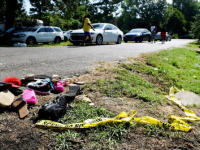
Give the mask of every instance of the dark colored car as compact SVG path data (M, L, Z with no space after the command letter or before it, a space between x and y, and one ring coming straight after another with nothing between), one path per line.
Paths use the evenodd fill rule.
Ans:
M178 38L182 39L194 39L195 37L188 34L184 35L183 35Z
M156 35L155 39L156 41L159 40L161 41L162 40L161 37L161 32L158 32ZM171 37L167 32L166 35L166 41L171 41Z
M2 38L1 36L2 41L3 41L7 44L12 44L11 40L13 32L14 33L23 32L27 30L28 30L29 27L14 27L9 29L3 34Z
M149 41L150 43L151 37L151 32L148 30L144 28L135 28L137 29L133 29L129 31L129 32L124 35L123 39L125 43L129 41L133 41L138 42L138 41L140 42L145 41Z

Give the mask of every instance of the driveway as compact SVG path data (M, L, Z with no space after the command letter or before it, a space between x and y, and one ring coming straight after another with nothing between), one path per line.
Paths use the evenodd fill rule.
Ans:
M174 39L170 42L163 44L159 41L153 44L147 42L139 43L133 43L135 42L130 43L114 44L110 44L98 46L68 46L46 47L18 47L6 48L0 47L0 78L2 81L4 77L9 76L14 76L20 78L25 76L28 74L44 74L48 75L57 74L63 77L70 77L77 74L83 74L91 69L95 64L95 62L106 61L110 62L115 61L124 61L128 57L133 57L137 56L142 53L146 53L174 47L182 47L188 43L195 40L185 39L180 40L178 39Z

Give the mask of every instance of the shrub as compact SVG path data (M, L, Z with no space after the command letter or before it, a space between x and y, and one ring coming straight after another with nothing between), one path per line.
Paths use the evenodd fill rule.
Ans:
M178 34L174 34L170 37L173 39L178 39Z

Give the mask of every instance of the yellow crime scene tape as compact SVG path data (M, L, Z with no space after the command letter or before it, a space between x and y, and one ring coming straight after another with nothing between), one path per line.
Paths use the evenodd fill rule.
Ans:
M189 121L198 121L200 120L199 116L198 118L193 111L188 109L183 106L182 105L181 101L180 101L176 98L174 94L175 92L179 92L180 90L174 87L172 87L171 86L170 91L168 96L165 96L171 101L178 105L185 113L187 117L184 118L175 116L173 115L170 116L168 122L170 123L163 122L154 118L147 116L139 118L134 117L136 113L136 111L135 110L131 110L128 114L124 112L122 112L117 116L113 118L104 118L88 119L84 121L82 122L84 123L64 124L63 124L49 120L42 120L37 123L36 124L37 127L42 128L47 128L63 130L74 129L89 128L101 125L105 125L105 124L110 122L117 123L115 122L121 123L121 122L133 124L133 120L138 122L143 123L150 124L161 125L166 128L168 128L174 131L175 130L179 130L187 132L191 130L193 128L186 122Z

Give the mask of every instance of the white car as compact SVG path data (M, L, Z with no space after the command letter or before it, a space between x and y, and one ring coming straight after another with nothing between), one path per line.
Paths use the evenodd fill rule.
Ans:
M22 32L14 33L12 36L11 41L15 42L19 42L26 43L29 45L33 45L37 43L50 43L48 42L61 43L59 42L64 41L63 31L58 27L50 26L36 26L38 27L33 27L28 30L24 32Z
M92 39L92 41L98 45L100 45L104 42L115 42L117 44L121 44L121 42L123 39L123 33L119 28L112 24L106 23L97 23L93 24L90 24L94 27L95 31L92 29L90 30ZM84 33L83 29L79 29L77 30L73 30L71 33L70 39L69 39L71 43L75 44L73 45L78 45L83 42L84 34ZM88 37L87 36L85 43L90 42Z
M65 31L64 34L64 40L65 42L69 40L70 36L70 35L73 30L68 30L70 31Z

